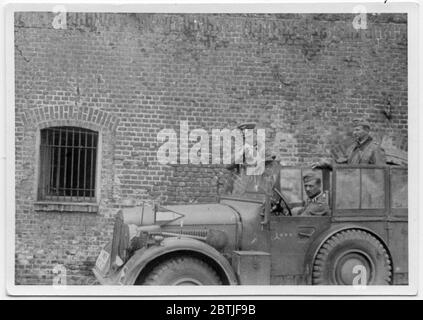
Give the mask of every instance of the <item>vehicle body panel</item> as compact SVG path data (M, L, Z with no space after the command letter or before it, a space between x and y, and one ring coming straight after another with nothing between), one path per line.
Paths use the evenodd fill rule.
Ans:
M118 272L106 276L104 281L108 283L118 281L122 284L134 284L141 271L156 259L164 255L179 252L186 254L191 252L213 260L225 274L229 284L239 284L239 278L232 266L232 254L235 250L240 253L246 252L270 253L270 274L271 284L311 284L311 273L317 253L324 243L332 236L344 230L359 229L370 233L384 245L392 261L394 274L393 279L394 284L408 284L408 240L406 168L398 168L362 166L335 167L332 173L322 172L323 189L329 193L329 205L332 212L327 216L289 216L270 214L268 221L264 212L267 195L222 196L219 203L164 206L161 210L179 213L181 217L162 224L158 233L171 236L136 251ZM287 167L287 175L278 179L282 185L281 189L288 194L289 205L299 206L304 199L304 191L301 184L303 174L311 169ZM207 234L211 230L216 230L225 234L227 238L224 248L214 248L204 239L195 235ZM399 177L393 180L391 170L395 170ZM350 179L352 172L359 176ZM105 277L100 274L97 278Z
M306 275L305 264L305 259L306 253L309 247L319 235L330 227L330 217L294 216L295 217L279 216L275 216L271 218L270 226L271 260L271 270L272 276L277 276L290 275L296 281L300 281L301 275Z
M362 172L366 172L367 180L363 179L359 174L359 184L363 185L363 181L368 183L367 190L367 197L372 196L377 192L375 185L379 184L384 196L379 203L378 208L357 209L339 209L336 204L333 208L333 217L334 223L340 222L341 223L349 222L361 227L365 228L371 233L378 236L383 242L387 251L391 256L393 267L393 273L394 284L408 284L408 199L407 195L408 181L408 169L405 167L397 167L362 165L357 165L353 166L340 166L334 170L332 185L334 186L333 195L333 201L339 204L339 197L344 193L339 191L340 185L337 179L342 170L353 170ZM383 172L383 174L379 174L379 181L372 181L371 175L367 175L373 172ZM362 204L364 192L360 189L358 205ZM346 183L354 185L353 181L350 180ZM380 198L379 196L373 198Z
M224 249L224 251L229 257L233 251L236 250L239 246L238 240L242 231L242 226L239 214L235 209L226 205L213 203L213 204L174 205L164 207L167 209L182 214L183 216L164 225L161 228L163 232L179 233L183 230L184 233L201 235L211 229L223 232L227 238L227 244Z
M171 211L182 214L184 216L176 220L170 222L165 225L171 226L173 225L180 226L181 220L183 223L183 225L198 225L202 226L207 225L236 225L238 221L238 216L236 212L229 207L218 203L214 203L210 204L200 204L178 205L171 205L163 207Z
M136 281L141 271L151 262L163 255L178 252L194 252L208 257L217 263L225 274L230 285L238 284L237 278L233 271L233 270L227 259L221 255L218 251L203 242L194 239L182 238L172 238L165 238L160 244L149 247L145 247L135 252L122 268L113 276L115 284L124 285L133 285Z
M390 250L392 256L394 271L394 284L404 284L408 283L408 223L405 221L394 221L388 223L388 247ZM398 239L403 239L403 241L398 241Z
M226 197L221 199L221 203L230 207L237 211L240 218L242 228L239 235L238 246L238 250L251 251L264 251L269 252L269 240L268 231L266 230L266 226L261 225L263 218L262 213L264 204L256 201L250 201L247 199Z

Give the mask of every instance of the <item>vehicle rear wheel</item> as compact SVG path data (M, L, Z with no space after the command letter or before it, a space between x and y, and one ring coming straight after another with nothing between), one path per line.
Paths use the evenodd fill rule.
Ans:
M220 285L222 283L217 273L209 266L204 262L195 258L187 256L180 256L182 257L173 258L165 261L155 267L145 279L142 285Z
M386 250L380 241L370 234L361 230L352 229L339 232L328 239L322 246L318 252L313 266L312 283L318 285L389 285L392 281L392 265L391 260Z

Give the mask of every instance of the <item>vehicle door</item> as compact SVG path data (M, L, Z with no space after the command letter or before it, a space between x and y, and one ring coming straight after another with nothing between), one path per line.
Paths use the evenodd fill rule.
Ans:
M305 284L305 277L306 271L304 268L306 252L313 240L317 238L320 233L329 228L330 224L331 214L324 216L286 215L282 213L272 213L270 216L270 239L271 255L272 259L271 264L272 284ZM280 175L280 190L291 208L304 206L307 198L303 185L303 176L309 172L309 168L282 167ZM330 207L330 180L328 171L315 170L321 177L323 183L322 188L326 195Z

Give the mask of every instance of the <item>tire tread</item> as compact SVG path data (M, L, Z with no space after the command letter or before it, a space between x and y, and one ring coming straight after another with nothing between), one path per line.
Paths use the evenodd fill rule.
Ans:
M155 285L159 283L159 279L161 275L169 270L175 269L179 264L189 262L187 263L195 264L199 265L210 273L211 276L215 278L218 285L222 284L222 282L216 271L203 261L199 260L199 259L188 256L182 256L174 258L168 259L161 263L152 270L144 280L143 285Z
M339 244L347 240L364 240L370 243L379 251L383 254L385 262L384 269L385 267L385 281L390 284L392 283L392 262L390 257L386 249L382 243L372 235L365 231L358 229L350 229L341 231L333 235L321 246L316 255L312 270L312 284L325 284L324 273L324 267L331 251Z

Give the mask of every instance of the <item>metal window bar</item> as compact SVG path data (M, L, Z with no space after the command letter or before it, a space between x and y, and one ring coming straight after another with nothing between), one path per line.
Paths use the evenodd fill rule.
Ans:
M362 190L362 169L359 169L359 189L360 187L359 192L359 209L362 209L362 195L363 197Z
M86 184L87 168L87 149L84 149L84 166L83 183L83 188L86 188ZM89 145L87 143L87 141L88 135L85 135L85 146ZM86 194L84 191L83 193L84 201L85 199Z
M96 156L97 152L98 133L91 130L75 127L51 127L41 131L40 159L41 163L39 193L40 200L73 201L86 201L90 202L95 201Z
M67 162L68 162L67 158L68 150L67 151L68 145L68 133L69 132L65 131L65 141L64 158L64 179L63 184L65 188L67 187L66 180L68 174L67 173ZM66 193L65 191L65 195L66 197Z
M52 188L54 179L54 175L55 171L54 172L55 166L54 168L55 160L55 148L53 147L49 148L47 145L46 148L48 148L51 150L52 158L50 164L51 169L50 176L50 181L48 187L47 185L48 193L46 194L52 194L53 192ZM52 136L51 146L52 145L54 145L55 132L51 132L47 131L47 135L48 137L50 133Z
M76 195L78 199L80 195L79 191L80 189L80 162L81 148L78 148L78 154L77 171L77 193ZM78 133L78 146L81 146L81 135L82 134Z
M91 149L91 163L92 167L90 169L91 176L90 177L90 190L94 190L95 184L95 171L96 165L94 162L94 150ZM91 140L92 138L91 145L92 146L96 145L94 135L91 135ZM95 197L94 193L93 191L90 195L90 197Z
M73 184L74 166L73 167L74 159L74 152L75 140L75 130L76 129L72 128L72 133L71 158L71 165L70 181L70 185L72 188ZM72 198L73 194L74 193L70 192L70 201L72 201Z
M61 145L62 131L59 131L59 145L57 146L58 156L58 160L56 164L57 169L56 172L56 188L55 186L57 200L59 200L60 188L60 177L62 172L61 167L61 156L62 150Z

